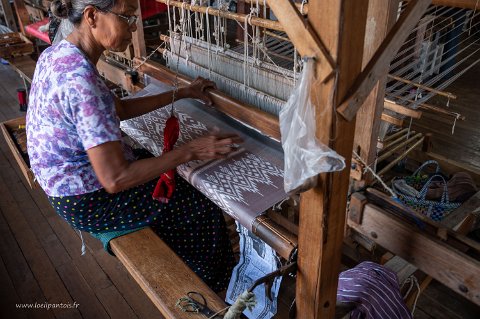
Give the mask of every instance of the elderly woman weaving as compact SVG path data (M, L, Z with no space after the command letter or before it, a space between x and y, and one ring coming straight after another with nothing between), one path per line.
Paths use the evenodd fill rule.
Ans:
M63 19L60 29L64 32L66 23L72 25L73 29L64 40L60 40L61 32L57 34L56 44L44 51L38 61L31 89L27 119L28 150L32 170L57 213L76 229L88 232L94 235L115 232L119 235L150 225L204 281L216 290L225 289L232 266L233 258L222 213L215 205L180 178L177 178L175 194L166 204L154 200L151 195L158 177L164 172L190 160L205 160L223 157L232 151L231 144L242 142L237 136L212 134L194 140L158 157L136 160L131 151L122 141L119 121L141 115L172 102L173 92L152 96L126 100L117 100L107 88L95 67L103 50L124 51L130 42L136 27L137 0L69 0L62 2L57 0L52 3L52 13ZM203 90L213 86L212 82L198 78L192 85L178 90L175 95L176 99L191 97L209 102Z

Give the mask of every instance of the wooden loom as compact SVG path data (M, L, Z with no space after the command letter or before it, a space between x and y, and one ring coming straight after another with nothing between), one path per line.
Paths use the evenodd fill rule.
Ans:
M267 3L280 22L267 22L261 19L251 18L251 25L284 30L302 56L314 56L319 62L317 68L317 81L314 86L318 96L317 108L322 109L324 116L317 119L317 137L346 158L349 168L352 149L360 149L361 157L371 159L375 156L376 141L380 116L383 108L384 89L389 63L423 13L430 1L409 1L409 7L395 25L397 0L339 1L334 0L310 1L308 8L310 18L306 22L296 6L288 1L269 1ZM278 225L271 221L262 221L269 235L259 235L282 256L288 258L298 242L297 313L303 318L333 318L342 243L344 239L346 202L350 173L346 170L338 173L323 174L318 187L301 195L298 239L285 231L278 236ZM397 217L391 217L382 206L365 205L368 199L362 199L359 204L350 205L350 216L355 215L355 221L348 224L355 230L390 248L392 252L418 263L418 259L411 256L394 237L387 234L379 235L380 229L390 225L403 231ZM480 264L460 251L450 255L456 261L444 266L449 269L439 272L434 269L435 262L419 262L417 266L478 304L480 287L473 277ZM213 90L209 93L217 109L274 138L279 139L278 119L274 116L234 100L221 92ZM139 28L134 38L135 63L142 73L171 84L175 82L175 75L160 64L143 60L146 50L142 42L142 29ZM107 77L120 77L124 87L134 91L136 86L116 68L102 62L99 68ZM456 249L452 247L444 247L445 243L434 239L428 244L442 251ZM453 235L465 245L478 250L477 246L459 236ZM376 19L376 32L369 32L368 19ZM385 216L380 223L368 222L374 214ZM335 97L338 116L333 112L332 93ZM180 84L188 84L190 79L179 76ZM387 207L395 205L384 200L381 204ZM338 72L336 84L332 75L334 70ZM336 138L332 140L332 131L336 131ZM462 273L462 269L471 269L471 272ZM176 1L161 1L175 5ZM354 56L350 52L364 52ZM446 273L456 274L451 279ZM427 233L414 236L432 236ZM355 126L356 115L360 124ZM443 259L443 255L430 257ZM355 226L364 222L365 227ZM385 242L390 241L395 244L389 245ZM114 243L114 249L121 246ZM119 248L117 256L123 251Z

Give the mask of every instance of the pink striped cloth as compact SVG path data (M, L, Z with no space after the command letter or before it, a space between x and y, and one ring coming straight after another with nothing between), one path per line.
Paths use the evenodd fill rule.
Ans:
M401 294L397 276L394 272L378 264L372 262L366 261L349 270L342 272L339 277L339 283L337 291L337 302L348 303L357 305L351 313L350 318L355 319L410 319L413 317L405 304Z

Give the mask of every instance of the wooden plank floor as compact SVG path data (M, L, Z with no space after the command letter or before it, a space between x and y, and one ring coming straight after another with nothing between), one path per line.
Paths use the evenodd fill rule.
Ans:
M54 212L42 190L30 190L19 170L2 136L0 143L0 318L162 318L159 312L116 258L105 253L100 243L86 234L87 254L81 257L81 242L78 234ZM0 65L0 122L25 115L18 110L16 89L23 86L21 79L9 66ZM46 304L66 304L73 308L39 309L18 309L16 304Z
M30 190L23 178L3 138L0 139L0 318L161 318L161 315L117 259L105 253L99 242L87 235L84 236L87 244L87 254L81 257L81 242L77 233L53 211L42 190ZM428 319L437 318L478 318L474 315L480 313L480 309L438 283L433 283L420 297L416 312L416 318ZM16 89L24 84L9 66L0 65L0 122L24 115L18 109L16 94ZM36 304L67 304L73 307L69 309L18 309L16 304Z

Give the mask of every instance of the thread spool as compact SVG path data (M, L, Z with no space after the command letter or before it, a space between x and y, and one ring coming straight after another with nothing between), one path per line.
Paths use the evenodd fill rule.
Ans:
M19 106L20 111L25 112L27 111L27 104L26 89L24 88L21 88L17 89L17 94Z
M139 75L137 71L132 69L130 69L126 71L126 75L127 73L130 77L132 82L132 84L134 84L138 83L139 79Z

